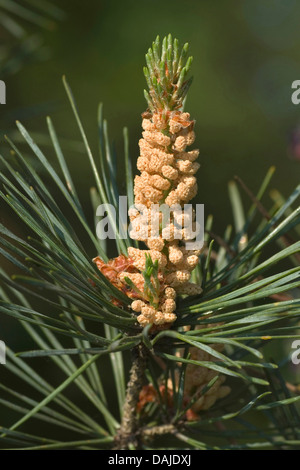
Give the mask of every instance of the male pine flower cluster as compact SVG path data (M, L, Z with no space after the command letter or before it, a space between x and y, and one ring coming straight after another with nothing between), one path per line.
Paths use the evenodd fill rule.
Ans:
M124 292L132 299L131 308L136 315L138 323L143 327L152 324L152 332L170 327L176 319L176 295L193 295L201 293L201 287L191 282L191 274L199 262L200 250L188 250L184 243L194 238L196 228L195 215L193 211L186 213L184 207L197 193L197 183L195 175L200 165L196 161L200 151L187 149L195 141L194 121L190 119L190 114L183 111L183 102L191 83L191 79L185 80L192 61L191 56L186 60L188 43L179 51L178 41L169 36L163 40L162 47L158 36L146 55L147 67L143 68L150 92L145 91L148 108L142 116L143 138L139 140L140 154L136 163L140 174L135 177L134 184L135 207L130 209L129 214L132 229L130 233L131 237L144 243L148 249L128 248L128 257L121 255L105 264L99 257L94 259L99 269L116 287ZM188 365L186 372L185 399L190 400L195 391L198 393L218 373L203 367ZM209 408L218 399L229 393L229 388L222 385L224 377L220 376L206 396L198 399L193 406L193 412ZM158 229L153 237L153 207L169 207L168 221L165 223L163 212L158 211L157 220ZM191 348L192 358L198 360L214 361L214 357L196 348ZM210 345L215 349L222 350L222 345Z
M194 295L201 292L200 286L190 282L191 273L198 264L200 250L187 250L183 242L190 239L187 227L191 226L195 229L194 212L187 214L183 212L183 208L197 193L197 184L195 174L200 166L196 161L200 151L186 149L195 141L194 122L188 113L182 111L183 103L191 81L185 79L192 61L191 56L184 65L188 47L187 43L179 52L178 42L169 36L163 40L161 49L158 37L146 56L147 66L144 70L150 93L144 91L148 104L148 110L142 115L143 138L139 141L140 155L137 161L137 167L140 172L134 179L135 208L130 210L130 219L135 239L144 242L149 250L143 250L131 247L128 251L131 269L115 273L119 284L127 285L128 296L135 299L131 305L132 310L138 314L137 319L141 327L151 323L158 329L167 327L176 320L176 294ZM159 213L160 232L152 237L152 208L156 205L161 206L163 203L170 208L168 225L162 225L163 214ZM158 270L156 284L154 279L150 280L152 296L146 294L145 272L149 255L153 264L157 262ZM97 257L95 260L102 272L108 267ZM142 227L139 206L143 206L144 225Z
M186 228L176 228L189 225L183 222L181 218L187 218L190 214L184 214L180 209L197 194L197 183L194 175L199 168L199 164L194 161L199 154L198 150L186 151L186 147L194 142L195 138L193 128L194 124L188 113L183 113L175 108L170 110L166 107L155 110L144 117L142 124L144 130L143 137L139 143L141 156L137 160L137 168L142 173L135 178L134 190L136 206L142 205L146 211L145 230L137 230L136 224L140 224L140 215L138 210L131 211L130 217L131 223L135 231L135 237L147 245L152 260L157 260L159 268L165 272L164 281L167 286L158 310L152 311L142 302L135 301L132 305L133 310L141 313L138 317L138 321L144 326L149 323L160 325L172 322L176 319L175 312L176 305L175 301L176 293L185 294L195 294L200 292L200 287L190 282L191 272L198 265L200 251L186 249L182 241L190 239ZM169 222L161 228L159 236L151 237L153 217L152 206L164 204L170 207L170 213ZM143 269L144 251L130 248L129 254L137 265ZM158 215L163 219L163 212ZM178 210L171 210L174 206Z

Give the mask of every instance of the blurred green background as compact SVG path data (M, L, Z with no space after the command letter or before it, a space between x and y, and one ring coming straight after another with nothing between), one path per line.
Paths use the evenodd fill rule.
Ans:
M7 103L5 111L9 114L11 125L17 117L32 131L46 132L45 116L48 112L52 116L60 137L78 140L79 135L60 79L65 73L75 95L91 146L97 152L97 131L96 114L99 101L104 102L104 115L108 119L110 137L115 143L117 151L122 152L122 126L129 126L131 157L136 161L141 130L141 114L145 109L143 90L145 83L142 71L145 53L156 35L164 36L170 32L182 42L190 42L190 51L194 58L192 69L194 81L185 107L196 121L197 145L200 149L199 198L205 205L206 213L214 213L217 226L221 228L229 221L230 208L227 196L227 182L236 174L243 178L252 190L256 191L267 169L274 164L277 168L272 184L286 195L299 182L300 156L297 152L297 128L300 123L300 107L291 103L291 83L300 77L300 31L299 27L300 3L295 0L237 0L217 1L200 0L180 1L92 0L52 1L67 13L65 20L57 23L56 30L43 32L44 44L48 50L47 60L32 61L7 80ZM75 178L81 189L82 197L88 199L87 191L91 176L88 165L84 163L85 155L75 149L66 153ZM291 145L294 157L290 159Z

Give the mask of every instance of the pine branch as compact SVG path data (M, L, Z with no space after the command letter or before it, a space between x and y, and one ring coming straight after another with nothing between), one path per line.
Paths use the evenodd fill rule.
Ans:
M137 411L137 406L140 392L145 380L145 371L147 364L147 351L143 344L141 344L132 349L132 365L130 371L130 378L127 387L123 411L123 415L120 429L119 430L115 439L115 449L128 449L130 444L137 448L138 442L136 435L136 432L138 428Z

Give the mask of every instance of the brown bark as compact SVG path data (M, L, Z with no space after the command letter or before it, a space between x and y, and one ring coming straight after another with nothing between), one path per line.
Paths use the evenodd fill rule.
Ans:
M115 439L115 449L127 449L131 443L135 448L138 446L137 431L138 431L137 410L137 405L139 398L139 394L144 383L144 374L147 362L147 351L143 344L140 344L134 348L132 352L132 365L130 371L130 376L127 388L123 412L123 415L120 428Z

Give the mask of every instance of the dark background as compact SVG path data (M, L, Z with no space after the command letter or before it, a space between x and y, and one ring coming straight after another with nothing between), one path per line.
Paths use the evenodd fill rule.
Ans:
M50 57L46 60L31 62L7 81L7 110L11 110L11 122L18 117L32 131L46 132L44 115L49 113L53 118L59 136L79 140L79 135L61 81L62 74L66 74L75 95L91 146L97 152L97 131L96 116L98 101L104 102L104 113L109 122L110 138L115 141L117 150L122 151L122 126L129 126L131 157L136 160L138 153L137 143L141 132L141 114L145 109L143 90L145 83L142 71L145 53L158 33L162 37L170 32L182 42L189 42L194 61L192 68L194 81L185 107L196 121L197 145L200 149L202 167L198 174L200 190L199 197L206 207L206 213L213 212L218 226L223 228L230 220L227 186L228 180L238 173L255 192L269 166L275 165L277 170L272 184L286 195L299 182L300 154L294 144L294 160L289 158L291 138L300 123L300 108L291 103L291 83L300 77L300 30L299 25L300 3L295 0L276 1L246 0L209 1L203 0L178 1L90 0L85 2L61 0L55 3L66 12L65 20L57 24L56 30L42 33ZM67 152L70 165L84 197L90 184L90 174L85 155L76 150Z

